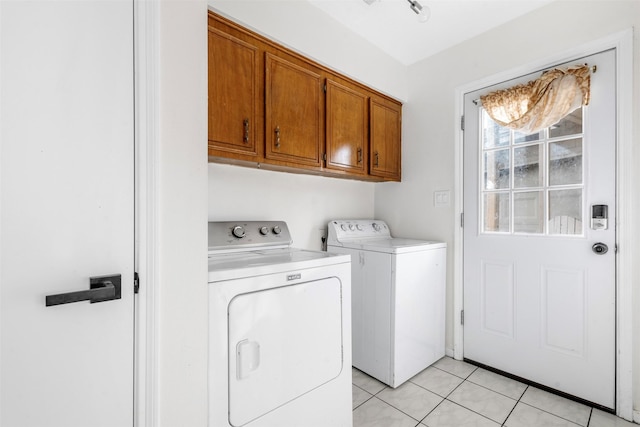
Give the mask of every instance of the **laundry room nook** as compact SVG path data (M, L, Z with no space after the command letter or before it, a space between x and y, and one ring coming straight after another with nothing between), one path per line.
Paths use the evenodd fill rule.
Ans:
M541 70L556 64L561 69L588 62L576 59L616 45L612 40L631 24L614 23L623 12L637 6L619 1L610 9L603 3L581 3L570 11L567 2L549 2L515 16L504 24L415 60L428 49L416 40L391 55L386 44L361 26L345 32L342 26L359 13L364 20L390 4L381 2L347 2L351 16L334 11L341 2L288 3L284 5L214 1L208 5L216 20L234 26L233 30L209 22L218 39L226 32L226 40L239 39L239 51L253 45L259 67L265 67L267 75L259 76L258 92L265 95L263 119L258 115L257 142L266 144L248 156L242 119L237 120L236 145L209 142L209 221L239 221L271 218L286 221L296 248L351 254L352 266L375 265L377 273L357 284L368 273L351 271L353 426L399 426L516 425L606 426L633 419L634 379L608 368L627 392L610 393L612 400L600 404L528 377L516 371L465 358L462 322L475 314L463 312L462 263L462 162L458 162L469 119L463 124L459 115L465 113L463 94L531 72L535 81ZM381 303L381 293L396 292L390 279L388 291L372 289L374 279L385 276L383 250L375 250L379 257L367 264L368 248L364 242L338 243L335 233L356 234L375 223L387 226L390 237L442 243L442 294L416 294L410 309L403 310L396 305L396 313L408 314L411 333L428 345L428 332L419 330L418 317L430 315L428 323L442 334L441 346L427 363L412 370L402 356L415 359L419 353L415 347L402 354L393 354L393 342L381 308L365 308L367 299ZM323 126L316 167L294 159L283 164L274 153L285 148L285 125L279 124L278 114L285 114L273 103L282 58L292 63L291 68L315 75L329 89L321 89ZM362 157L365 169L374 165L376 148L371 145L376 131L368 121L364 135L352 126L362 120L362 114L352 114L340 130L345 139L341 140L336 128L331 81L339 81L349 95L344 108L363 108L354 92L385 97L401 105L399 179L378 179L356 170ZM431 25L445 14L436 3L422 2L432 13L426 24L416 20L409 3L396 6L408 15L406 25ZM573 123L560 138L558 131L549 131L548 151L568 140L587 133L587 125L577 131ZM539 21L561 23L536 42L520 28L535 29ZM502 285L502 270L491 270L495 264L487 264L486 274L507 290L509 281ZM347 140L356 142L343 145L341 169L337 169L331 149ZM602 97L594 83L606 75L591 71L592 96ZM589 107L582 108L564 121L584 121ZM495 306L486 321L503 322L502 309ZM578 234L586 234L590 223L585 209ZM554 241L555 227L550 222L540 229ZM545 197L555 197L553 180L543 189ZM535 140L530 136L522 146L533 153ZM302 16L301 22L263 16L282 16ZM581 23L567 23L562 16L580 16ZM322 28L322 38L301 28ZM520 181L513 181L516 197L522 197ZM602 240L604 233L594 232L594 238L612 245L614 240ZM516 162L511 167L512 175L524 171ZM514 142L511 150L518 155L522 142ZM365 120L373 114L365 99ZM342 56L348 45L357 56ZM612 358L621 339L609 346ZM528 50L516 48L530 38ZM388 24L399 18L390 10ZM276 65L268 65L272 55L279 57ZM496 407L491 412L482 408L489 402ZM490 47L503 44L506 54ZM539 164L554 161L541 156ZM605 14L605 26L596 16ZM594 23L587 32L584 22ZM425 262L412 260L411 266ZM465 16L461 7L455 13Z

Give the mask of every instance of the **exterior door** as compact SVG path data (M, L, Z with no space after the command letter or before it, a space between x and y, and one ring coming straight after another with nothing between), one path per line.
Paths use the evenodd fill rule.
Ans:
M539 384L609 408L615 408L615 230L616 206L615 169L616 157L615 110L616 106L615 51L611 50L566 64L585 63L598 67L591 77L591 100L589 105L575 111L557 124L534 135L523 135L498 126L474 101L483 93L537 78L540 73L465 95L464 171L464 357ZM607 223L601 218L606 209Z
M133 425L133 301L134 234L133 41L133 1L85 1L22 1L0 2L1 59L0 78L0 305L0 424L4 427L120 427ZM47 296L63 294L70 300L92 297L95 303L86 301L46 306ZM120 299L105 300L116 296L117 278L95 280L97 288L89 294L91 277L120 274ZM51 303L61 302L62 297L47 300Z

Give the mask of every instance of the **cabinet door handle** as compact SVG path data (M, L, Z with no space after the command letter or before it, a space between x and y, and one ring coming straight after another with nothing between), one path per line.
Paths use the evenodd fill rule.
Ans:
M361 163L362 161L362 148L358 148L357 151L357 163Z
M276 138L275 147L278 148L280 147L280 129L278 125L275 129L275 134Z
M375 152L374 153L374 166L379 166L379 155L377 151Z
M244 131L243 142L246 143L244 144L249 143L249 138L250 132L249 134L250 128L249 123L249 119L244 119L243 122Z

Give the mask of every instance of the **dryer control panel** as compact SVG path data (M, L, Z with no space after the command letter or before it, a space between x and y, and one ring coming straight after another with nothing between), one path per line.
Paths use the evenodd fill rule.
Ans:
M208 248L210 253L231 252L236 252L246 250L254 250L262 248L266 248L289 247L292 243L292 239L287 224L283 221L235 221L231 222L208 222Z
M376 238L377 239L391 238L390 230L385 222L380 220L335 220L328 223L328 235L327 244L338 246L343 242L356 240Z

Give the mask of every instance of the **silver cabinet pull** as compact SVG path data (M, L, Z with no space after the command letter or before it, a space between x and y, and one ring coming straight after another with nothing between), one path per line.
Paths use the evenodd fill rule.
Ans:
M359 147L357 150L357 163L361 163L362 161L362 148Z
M374 153L374 166L379 166L379 155L377 151L375 152Z
M275 129L276 140L275 147L278 148L280 147L280 129L278 125Z

